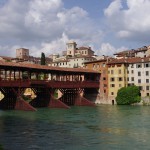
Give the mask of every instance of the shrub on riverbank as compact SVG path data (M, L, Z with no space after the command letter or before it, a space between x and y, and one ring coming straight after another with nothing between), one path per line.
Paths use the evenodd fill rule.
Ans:
M140 91L138 87L136 86L130 86L128 87L124 87L118 90L117 97L116 96L116 101L118 105L129 105L135 103L137 103L141 101L141 97L138 95L140 95Z

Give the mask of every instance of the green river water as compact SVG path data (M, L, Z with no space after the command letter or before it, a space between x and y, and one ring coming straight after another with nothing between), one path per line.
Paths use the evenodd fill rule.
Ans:
M150 150L150 106L120 106L104 105L100 105L96 107L73 107L70 109L50 109L46 108L42 109L37 109L39 110L35 112L13 111L0 111L0 143L4 150Z

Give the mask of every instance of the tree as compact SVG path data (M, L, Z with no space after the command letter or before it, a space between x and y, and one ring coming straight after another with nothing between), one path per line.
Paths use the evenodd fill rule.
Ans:
M116 96L116 101L118 105L129 105L135 103L140 102L141 99L139 95L140 95L140 92L139 87L135 86L131 86L127 87L124 87L118 90L117 97Z
M45 65L46 64L45 55L42 51L41 56L41 65Z

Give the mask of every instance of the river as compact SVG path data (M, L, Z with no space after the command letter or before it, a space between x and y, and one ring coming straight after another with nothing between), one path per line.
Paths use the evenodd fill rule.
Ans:
M70 109L51 109L45 108L39 109L35 112L13 111L15 110L7 111L0 111L0 143L5 150L136 150L140 149L146 150L150 149L150 107L146 106L119 106L105 105L101 105L96 107L73 107Z

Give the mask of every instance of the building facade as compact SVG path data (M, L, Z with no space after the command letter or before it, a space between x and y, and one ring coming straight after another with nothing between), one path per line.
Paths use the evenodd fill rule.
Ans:
M16 58L23 59L28 59L29 57L29 49L21 48L17 49L16 50Z
M100 72L101 73L100 80L100 88L98 92L98 95L96 103L101 104L109 104L111 103L108 98L108 69L107 64L109 60L107 57L107 59L105 58L103 59L98 60L91 62L86 62L85 64L85 68L95 70Z
M110 103L114 104L116 103L116 99L115 101L117 94L118 90L123 87L127 86L127 63L125 59L122 59L118 60L114 60L108 63L108 99L112 102Z
M145 97L150 96L150 77L149 79L150 73L150 58L148 57L144 58L136 58L128 60L128 86L133 85L135 85L139 87L140 89L141 97Z
M90 47L79 47L78 49L76 42L72 41L70 41L66 44L67 46L66 51L63 51L63 55L61 56L55 54L50 56L50 57L54 59L53 60L49 65L50 66L65 67L72 68L80 68L84 67L84 63L87 62L96 60L95 56L94 55L94 51L92 51Z

